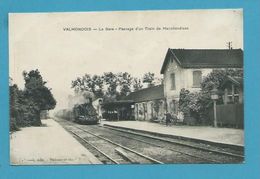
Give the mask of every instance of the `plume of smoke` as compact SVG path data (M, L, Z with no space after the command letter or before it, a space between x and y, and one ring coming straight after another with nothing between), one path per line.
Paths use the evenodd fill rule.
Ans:
M93 101L95 97L94 93L87 91L83 91L85 92L81 92L74 94L76 95L69 95L68 100L68 108L71 109L76 105L87 103L89 102L89 98L91 98Z

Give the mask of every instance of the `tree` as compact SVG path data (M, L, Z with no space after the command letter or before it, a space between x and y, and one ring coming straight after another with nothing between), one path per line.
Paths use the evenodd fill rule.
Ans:
M44 81L43 80L41 75L37 68L36 70L31 70L28 74L27 72L23 72L23 74L25 82L24 97L27 104L31 111L31 117L33 121L32 124L37 126L41 125L40 114L41 110L49 110L53 109L56 105L56 101L53 96L50 89L45 86L46 82Z
M31 121L35 120L33 119L35 118L31 117L34 112L32 109L37 106L33 105L32 106L29 104L33 102L25 98L24 91L19 89L17 85L15 84L9 86L10 94L10 130L13 131L20 129L18 128L20 127L29 126L31 125Z
M39 71L38 70L38 69L34 70L31 70L29 73L25 71L24 70L23 75L25 82L25 89L36 89L43 86L48 82L44 81L43 82L42 76L41 76Z
M82 78L77 77L76 80L72 80L71 84L71 88L74 88L74 92L77 93L78 93L84 90L85 88L85 86L81 79Z
M10 112L10 130L12 131L17 130L19 129L16 121L17 117L19 112L18 113L19 107L19 96L20 92L17 85L15 84L9 83L10 99L10 104L9 108Z
M189 110L190 95L189 97L190 92L189 90L185 90L183 87L183 90L182 88L180 92L179 103L179 107L180 111L184 113L184 115L189 115L190 109Z
M142 89L143 86L141 80L137 78L133 78L133 83L132 81L134 91L138 91L138 90Z
M102 76L94 75L92 78L93 82L95 85L94 90L92 91L97 98L103 97L104 94L103 89L103 78Z
M164 83L163 80L164 82L163 78L159 77L155 77L154 81L154 85L162 85Z
M76 93L80 94L85 91L93 92L97 98L101 97L109 101L118 99L123 96L126 96L131 90L133 78L128 72L115 73L111 72L106 72L101 76L96 75L90 76L92 75L87 74L82 77L79 77L72 81L72 87Z
M155 74L150 72L146 73L145 73L143 77L143 83L147 83L148 85L148 87L150 87L154 86Z
M13 82L9 83L10 97L10 130L17 130L21 127L34 125L38 126L41 125L40 114L41 110L49 110L55 108L56 102L52 94L50 89L45 86L46 82L42 78L38 70L33 70L29 72L23 72L25 82L25 86L24 90L20 90L16 84L13 84Z
M210 95L209 97L207 93L205 94L203 91L199 92L190 93L190 91L189 90L181 89L180 94L179 105L179 109L182 113L183 112L185 118L193 117L199 123L200 123L206 119L208 112L208 107L212 104L212 100L210 100Z
M243 77L243 70L241 69L227 69L223 70L214 70L205 77L202 82L201 85L203 91L211 91L214 87L219 88L222 83L226 78L227 76L236 77Z
M92 75L86 74L82 77L78 77L74 80L73 80L71 84L71 88L73 88L75 92L76 93L80 94L85 91L93 92L97 98L101 97L104 98L104 101L109 100L107 101L112 101L120 99L120 98L128 95L132 90L136 91L142 89L143 86L141 80L137 78L132 77L128 72L121 72L117 73L109 72L104 72L102 76L96 75L90 76ZM149 84L148 87L154 86L156 82L160 84L162 83L162 79L154 77L154 73L145 73L143 80L144 82Z
M123 72L125 73L119 73L118 76L118 80L120 87L120 95L121 97L124 96L128 95L131 91L131 87L133 79L133 77L127 72Z
M101 76L96 75L92 76L88 74L85 74L83 77L79 78L79 77L75 80L72 81L71 89L72 88L74 88L74 91L77 93L81 93L87 91L94 93L94 94L97 98L102 97L103 97L104 94L103 89L103 77Z
M111 72L105 72L103 75L103 77L104 81L107 86L107 90L104 96L104 101L114 101L118 99L120 95L120 94L117 90L117 88L119 84L119 82L118 75Z
M103 78L106 85L108 85L108 90L106 91L110 94L116 94L118 83L118 78L117 74L115 74L111 72L106 72L103 74Z

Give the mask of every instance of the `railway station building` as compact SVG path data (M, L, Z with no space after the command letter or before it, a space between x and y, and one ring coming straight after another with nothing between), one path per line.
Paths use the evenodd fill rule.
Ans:
M163 119L165 112L165 103L163 91L163 85L157 85L159 86L155 86L139 90L131 93L127 96L123 98L120 100L110 102L106 102L102 105L104 110L103 117L108 120L140 120L144 121L159 120Z
M123 99L133 101L134 105L134 116L135 120L151 121L155 121L162 120L165 114L165 110L166 108L165 104L164 95L163 85L157 85L159 86L155 86L139 90L131 93Z
M183 87L191 92L197 92L201 90L201 84L203 77L207 76L211 71L218 69L243 69L243 51L240 49L171 49L169 48L167 52L160 72L163 76L164 82L164 97L166 101L166 110L171 113L180 116L178 108L178 104L180 92Z
M243 51L240 49L171 49L169 48L164 59L160 72L163 76L163 84L161 85L151 87L132 92L127 96L120 100L103 104L105 111L106 119L127 120L160 121L164 119L166 113L170 113L178 118L179 122L185 122L183 114L179 110L179 104L180 92L183 88L192 92L199 92L201 89L201 84L203 77L205 77L214 70L233 69L243 69ZM237 89L243 87L242 83L243 79L228 78L222 86L225 93L223 97L224 103L228 103L228 100L237 100L242 104L243 97L243 93L241 89L239 94L235 94ZM230 97L230 92L234 93L232 97Z

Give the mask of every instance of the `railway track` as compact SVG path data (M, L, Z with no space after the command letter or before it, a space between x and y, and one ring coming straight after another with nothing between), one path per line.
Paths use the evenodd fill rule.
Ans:
M199 146L198 144L192 144L192 142L185 142L181 140L177 140L167 139L160 137L148 135L146 134L138 133L126 130L116 129L118 128L104 127L110 130L120 131L116 134L128 139L135 140L155 146L163 148L167 148L169 150L194 158L200 159L204 161L204 163L240 163L244 160L244 156L240 154L236 153L233 153L225 151L219 149L213 149L213 146L208 146L208 144L205 148L205 144L199 144L203 146ZM149 143L147 139L152 139ZM165 145L165 143L167 143L170 145Z
M93 148L92 153L94 148L95 149L94 153L99 153L103 155L106 159L107 160L102 160L103 163L124 164L133 163L137 164L142 163L158 164L162 164L164 163L160 161L134 150L120 144L104 137L99 136L94 133L81 128L77 126L74 126L74 129L69 128L67 128L67 130L79 139L83 141L85 143ZM97 138L102 140L104 142L92 142L97 140L93 138ZM107 150L109 146L110 153L109 151L105 151L106 148ZM85 135L86 133L90 135L91 135L91 137ZM84 133L81 132L83 131ZM106 147L103 146L105 145Z
M106 126L103 127L108 129L118 131L129 134L138 135L144 137L153 139L170 143L176 145L184 146L185 147L189 147L191 148L205 151L218 154L227 156L236 157L242 159L244 159L243 151L237 152L229 152L218 149L211 149L214 147L209 148L208 145L206 148L198 145L193 145L189 143L185 142L181 142L177 140L167 139L161 137L153 136L148 134L144 134L127 130L123 129L119 129L114 127Z
M167 149L181 154L186 155L190 157L201 159L205 161L207 161L211 163L222 163L219 161L215 160L206 158L206 157L195 155L191 153L183 151L172 149L174 148L167 148ZM159 144L148 142L144 140L131 137L125 135L121 135L119 136L127 138L129 139L138 141L149 144L150 145L158 147L166 147Z
M197 144L192 145L192 143L164 138L148 134L105 126L104 127L98 126L83 126L67 121L62 121L64 127L83 142L92 144L92 152L95 154L99 150L97 157L103 156L107 160L101 159L102 163L112 163L116 164L129 163L149 163L147 164L155 163L159 164L166 163L242 163L245 157L241 153L237 153L215 149L211 146L209 147L201 146ZM93 137L97 141L105 141L110 144L110 146L98 145L93 144ZM110 162L107 161L109 158Z

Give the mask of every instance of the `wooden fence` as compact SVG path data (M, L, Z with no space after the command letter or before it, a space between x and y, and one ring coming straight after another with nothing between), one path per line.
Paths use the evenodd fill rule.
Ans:
M230 127L243 128L244 126L244 113L243 104L225 104L221 105L217 105L216 109L217 115L217 122L219 126L225 126ZM214 119L213 110L211 110L210 113L210 120L213 121Z

